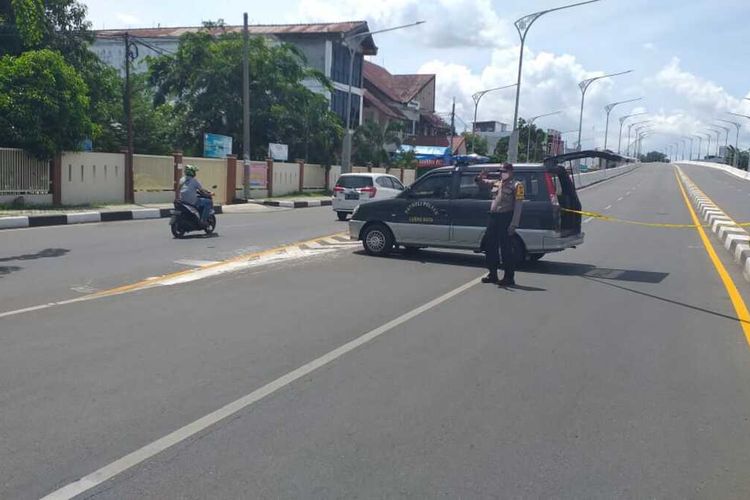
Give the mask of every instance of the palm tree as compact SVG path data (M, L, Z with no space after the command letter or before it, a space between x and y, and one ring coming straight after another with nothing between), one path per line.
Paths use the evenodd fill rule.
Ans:
M374 121L367 121L357 129L354 136L355 156L355 161L361 164L367 163L371 163L375 166L380 166L389 163L389 153L387 149L389 145L395 144L397 148L401 146L401 139L400 134L403 128L399 122L391 121L384 125L382 125Z

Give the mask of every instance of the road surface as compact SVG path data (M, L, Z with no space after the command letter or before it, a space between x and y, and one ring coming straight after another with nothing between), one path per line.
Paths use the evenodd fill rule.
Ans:
M748 498L750 483L750 350L726 290L695 229L653 228L594 220L584 223L587 240L580 248L551 256L517 273L518 289L503 289L477 283L483 272L481 255L427 250L415 255L373 259L346 242L300 258L282 259L188 282L0 317L0 443L0 498L37 498L56 491L101 499L156 498ZM32 229L0 234L3 251L13 255L53 248L66 248L65 256L4 262L22 268L0 278L4 311L68 297L73 276L93 276L96 290L176 270L175 257L215 260L342 230L328 209L309 209L220 219L220 238L180 242L170 240L163 222L135 222L87 228ZM645 222L692 223L672 166L650 165L581 192L584 209ZM691 178L721 205L725 190L710 192L708 181L690 169ZM750 288L727 259L727 269L746 301Z

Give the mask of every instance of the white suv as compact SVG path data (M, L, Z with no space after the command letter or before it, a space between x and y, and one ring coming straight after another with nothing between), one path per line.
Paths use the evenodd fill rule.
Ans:
M394 176L386 174L362 173L352 173L350 174L343 174L339 177L333 190L332 207L341 221L346 220L347 216L352 213L358 205L378 200L392 199L406 189L399 179Z

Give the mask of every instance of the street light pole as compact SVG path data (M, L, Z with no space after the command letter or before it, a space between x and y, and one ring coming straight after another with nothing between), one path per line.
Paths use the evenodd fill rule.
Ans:
M581 91L581 102L579 122L578 142L577 149L579 152L581 149L581 142L582 126L585 95L590 85L599 80L631 73L634 70L629 70L621 72L608 74L583 80L578 84Z
M716 152L715 156L718 157L719 155L719 150L720 146L719 142L720 142L721 131L717 128L708 128L707 130L716 134Z
M509 143L509 162L513 163L517 162L518 156L519 130L518 119L519 121L519 107L524 50L526 37L531 26L541 17L546 14L553 12L597 2L601 0L589 0L586 1L541 11L526 15L516 20L514 24L518 32L521 43L520 47L517 80L516 95L514 108L513 129Z
M606 150L608 141L608 128L610 116L611 111L617 106L623 104L639 101L643 99L643 97L633 99L616 102L608 104L605 107L606 115L605 136L603 149Z
M737 128L736 143L735 148L737 152L738 153L734 156L736 157L740 156L739 155L739 133L741 125L738 125ZM730 112L729 114L740 117L748 119L750 119L750 116L742 114ZM735 160L736 164L738 160Z
M474 119L472 123L472 134L476 134L476 127L478 107L479 103L484 96L488 93L513 87L518 85L516 84L513 84L504 86L488 89L477 92L472 95L472 98L474 102ZM472 144L471 153L474 153L476 140L472 140Z
M621 154L621 143L623 127L625 121L629 118L637 116L641 116L647 114L646 112L640 112L642 113L629 114L619 118L620 126L618 142L618 155Z
M530 155L531 133L531 128L533 124L537 119L545 117L550 116L556 115L562 113L559 110L554 112L535 116L531 118L527 124L528 128L527 146L527 150L526 161L530 163Z
M738 154L739 150L738 149L739 133L741 128L741 124L737 122L721 119L716 119L719 121L734 125L736 128L736 135L735 152L733 156L733 166L738 169Z
M351 167L352 138L351 119L351 109L354 57L359 47L361 39L376 34L388 32L413 27L425 23L425 21L418 21L409 24L373 31L369 31L353 35L348 37L344 37L343 42L349 50L349 57L348 86L346 112L346 127L342 145L343 149L342 154L341 168L342 173L351 173ZM360 117L362 112L360 105ZM356 44L352 43L356 41Z
M626 150L626 154L630 155L631 151L631 132L633 127L651 122L653 120L643 120L645 121L637 122L628 125L628 143ZM638 129L639 128L636 128L636 133Z

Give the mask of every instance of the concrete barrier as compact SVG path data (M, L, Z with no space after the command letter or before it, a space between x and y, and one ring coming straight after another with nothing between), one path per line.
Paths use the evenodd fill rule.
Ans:
M745 180L750 180L750 172L736 168L732 166L721 164L709 162L691 161L681 161L676 163L678 165L690 165L703 167L710 168L723 171L738 178Z

